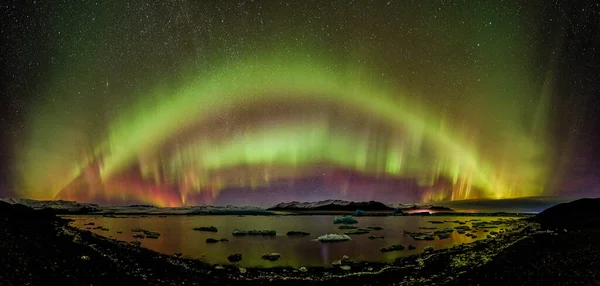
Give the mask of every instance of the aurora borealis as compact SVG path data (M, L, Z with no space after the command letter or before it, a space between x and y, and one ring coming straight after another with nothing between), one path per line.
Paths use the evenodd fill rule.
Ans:
M18 74L5 81L9 114L4 117L6 141L3 172L10 182L5 193L36 199L63 199L117 204L144 203L166 206L205 204L260 204L273 201L335 198L401 202L512 198L547 195L597 195L599 191L594 154L598 135L592 130L598 118L592 116L598 76L579 62L594 62L587 49L595 40L576 38L589 29L585 16L598 10L584 3L515 1L493 3L382 1L286 1L279 3L268 1L196 1L105 3L50 3L38 1L6 7L3 33L11 34L5 74Z

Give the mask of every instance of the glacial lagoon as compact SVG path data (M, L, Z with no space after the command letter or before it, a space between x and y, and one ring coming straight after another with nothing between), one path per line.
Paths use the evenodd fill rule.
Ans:
M378 227L383 230L371 230L370 233L351 235L352 240L327 243L316 241L317 237L326 234L342 234L353 229L339 229L340 224L333 224L334 215L255 216L237 216L233 215L199 216L174 215L166 216L122 216L110 217L95 215L83 215L70 217L72 226L91 231L99 235L128 242L140 241L142 247L166 254L182 253L182 257L196 259L215 264L232 264L226 257L237 253L242 254L242 260L235 264L241 267L316 266L330 267L332 262L341 259L345 254L356 261L392 262L397 258L423 252L426 246L431 246L437 249L451 247L455 245L484 239L493 232L500 232L511 228L510 224L502 223L517 219L513 217L435 216L406 216L356 217L359 223L352 225L359 228ZM231 233L237 229L241 230L262 229L276 230L277 236L235 236ZM436 235L433 240L418 240L419 236L408 234L418 232L427 235L443 229L454 229L447 238L441 239ZM136 228L160 233L159 238L134 238ZM260 258L264 254L273 252L280 253L281 257L274 262ZM382 252L381 248L399 244L404 245L405 249L400 251ZM193 229L201 226L213 226L217 228L217 232L198 231ZM301 231L311 233L306 236L287 236L288 231ZM227 242L207 243L208 237L220 240L226 238ZM461 234L456 228L468 226L472 229ZM383 236L384 238L370 239L369 236ZM472 228L483 223L485 227ZM408 245L414 245L415 249L408 249ZM470 233L477 237L466 236Z

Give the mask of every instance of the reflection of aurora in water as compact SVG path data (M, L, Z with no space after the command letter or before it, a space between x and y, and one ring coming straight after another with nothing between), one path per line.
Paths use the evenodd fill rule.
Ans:
M539 72L543 82L531 83L530 49L522 46L523 33L512 33L520 19L507 19L503 25L490 27L495 33L479 34L469 30L444 31L433 26L425 33L400 40L375 19L367 34L386 30L381 39L365 43L359 28L347 33L343 47L323 34L300 29L301 38L256 32L248 24L225 23L227 33L239 32L255 41L240 47L231 44L234 38L214 39L204 48L199 35L187 35L195 18L189 15L188 22L175 24L167 34L158 28L148 28L157 33L140 40L119 29L105 42L106 50L90 48L100 41L86 32L76 33L65 45L76 51L80 41L88 43L93 57L70 61L65 47L64 66L49 83L48 95L65 94L59 101L40 102L28 114L28 136L19 152L22 196L41 199L53 198L114 203L140 202L166 206L220 202L224 197L256 192L241 201L250 204L259 203L286 186L287 193L281 199L316 199L314 189L322 189L318 199L327 198L396 201L433 201L478 198L507 198L545 194L552 152L547 144L548 131L546 127L548 98L552 93L551 77ZM288 22L284 12L279 19L277 7L271 7L272 29L290 32L297 26ZM474 50L480 46L457 39L470 34L478 41L503 39L505 46L488 46L484 51ZM103 34L115 19L98 17L103 24L89 28ZM181 46L182 38L197 43L192 54ZM129 56L123 64L114 59L123 48ZM172 63L160 57L143 62L150 55L172 55ZM478 22L489 16L479 14L468 21ZM121 26L136 26L130 16L117 21L132 21ZM435 38L443 39L444 45L428 45ZM197 15L190 9L171 13ZM472 67L464 64L473 58L479 63ZM464 18L458 13L449 17L461 22ZM132 44L127 49L115 38ZM110 73L128 73L122 79ZM164 41L181 45L161 46ZM405 25L396 19L392 25ZM222 50L220 44L235 50ZM202 31L210 36L218 32Z
M74 217L73 226L86 229L85 223L91 222L109 229L105 231L98 229L89 229L94 233L124 241L132 241L132 228L140 228L161 233L160 239L141 239L142 246L164 254L182 253L186 257L201 259L209 263L230 264L226 257L234 253L241 253L244 259L236 265L243 267L269 267L290 266L294 267L307 266L330 267L332 262L347 255L356 261L379 261L392 262L399 257L404 257L422 252L425 246L433 246L436 250L485 239L489 233L482 229L469 231L478 237L474 239L454 231L448 239L417 240L403 234L403 230L414 232L432 233L436 230L423 230L418 227L431 227L431 217L358 217L360 227L381 226L383 230L361 235L353 235L351 241L335 243L323 243L313 240L320 235L328 233L341 233L337 225L332 224L333 216L248 216L244 217L228 216L170 216L163 218L152 216L145 218L122 217L118 218L110 218L95 216ZM230 234L235 228L242 229L271 229L281 234L274 237L235 237ZM382 253L379 249L400 243L406 247L413 245L416 249ZM275 263L261 259L263 253L280 252L282 257ZM229 243L208 246L204 241L208 238L229 238ZM218 233L193 231L193 227L212 225L218 228ZM299 230L310 232L311 236L291 237L284 234L291 230ZM474 217L461 217L457 216L445 217L436 216L434 219L468 221ZM488 229L488 231L511 230L513 225L500 225L495 229ZM454 228L457 224L446 223L437 225L439 229ZM477 217L481 221L496 221L499 217ZM369 235L385 236L383 239L368 239Z

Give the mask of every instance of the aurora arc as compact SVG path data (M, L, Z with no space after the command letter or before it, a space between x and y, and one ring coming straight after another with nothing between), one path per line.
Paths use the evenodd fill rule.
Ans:
M327 123L315 121L308 125L278 124L263 127L266 131L254 130L242 140L231 139L227 142L196 147L192 144L174 152L206 171L239 165L310 165L324 162L366 173L383 173L393 176L407 175L418 177L423 184L433 184L441 175L451 178L454 186L449 195L431 193L424 196L424 200L476 198L474 197L501 198L541 194L545 171L537 162L520 161L498 166L478 150L476 145L464 140L462 130L454 128L451 122L404 96L400 90L386 89L385 85L367 77L369 72L357 67L336 68L326 61L299 57L282 59L276 57L237 63L196 76L180 89L136 103L131 109L121 113L108 126L108 139L95 146L95 151L102 159L100 175L102 182L109 182L114 176L138 163L141 174L145 168L142 157L148 156L181 133L233 107L259 105L271 100L292 101L298 100L343 106L377 118L393 129L403 131L403 136L411 139L409 144L398 144L388 148L383 168L371 171L365 163L368 147L361 147L350 134L329 135L324 127ZM520 153L518 158L530 158L544 151L534 139L522 135L507 150ZM435 151L434 160L427 165L420 164L420 150L423 143L432 146ZM177 176L186 171L172 158L160 158L170 162L172 175ZM194 189L182 192L181 205L186 203L185 193L201 191L209 182L199 182ZM81 174L86 164L79 164L66 182ZM141 194L138 200L167 205L159 199L150 199ZM483 190L481 194L470 193L473 187ZM109 196L120 197L118 193L107 191ZM62 186L57 186L53 193L58 195ZM193 149L200 150L193 156L188 155ZM286 152L295 152L293 156L285 156ZM176 184L177 178L166 179ZM303 136L312 132L313 136ZM515 169L515 163L521 166Z

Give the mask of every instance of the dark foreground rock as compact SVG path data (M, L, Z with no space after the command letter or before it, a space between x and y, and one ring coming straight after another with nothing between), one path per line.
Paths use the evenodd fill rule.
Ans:
M102 238L87 231L80 231L67 225L67 221L57 217L51 212L33 210L27 207L0 202L0 274L0 284L5 285L65 285L178 285L184 283L188 285L218 285L226 282L226 274L212 273L208 276L209 268L205 263L191 261L183 263L152 251L114 240ZM193 271L188 270L193 266Z
M600 228L600 198L593 199L589 198L581 199L567 203L558 204L545 210L534 217L532 220L536 221L546 228L563 229L570 229L568 230L587 228Z
M549 233L533 235L530 239L522 240L498 254L493 260L481 267L474 269L467 274L459 277L449 284L454 285L485 285L492 281L498 285L600 285L600 234L599 230L588 230L580 232L571 232L556 234Z

